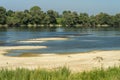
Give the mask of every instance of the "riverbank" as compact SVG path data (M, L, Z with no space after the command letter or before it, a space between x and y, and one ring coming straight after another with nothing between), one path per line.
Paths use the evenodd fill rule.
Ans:
M3 55L5 54L8 54L8 51L13 50L24 50L29 49L27 50L36 49L47 48L47 46L7 46L5 47L0 47L0 68L13 68L11 69L20 68L37 69L37 68L54 69L65 66L69 67L71 71L76 72L88 71L93 69L96 68L102 68L100 67L106 68L115 66L119 66L120 64L120 50L108 51L94 51L82 53L62 54L51 53L49 54L39 54L29 53L23 54L17 57L13 57ZM17 41L17 42L28 43L41 43L46 41L61 40L67 40L70 38L56 38L52 37L54 38L41 38L29 39L21 41Z
M23 27L27 28L25 27L32 28L36 28L40 27L38 28L47 27L51 27L49 28L54 27L71 27L71 25L65 25L59 24L55 24L43 25L45 24L38 25L34 24L22 25L13 25L3 24L5 25L0 24L0 28L5 28L18 26L16 27ZM85 28L83 27L89 27L87 28L91 27L95 28L95 27L97 28L102 27L100 28L104 27L102 28L106 27L110 27L112 26L107 24L101 25L100 24L96 25L92 26L94 25L86 25L78 24L76 25L72 25L72 27L78 27L83 28L81 27ZM114 27L115 27L115 26L114 25Z
M35 57L34 55L30 57L26 56L16 57L11 57L5 56L2 54L7 53L5 50L6 49L0 48L0 67L3 68L19 68L17 67L22 68L34 69L38 68L53 69L57 69L55 68L66 66L70 68L70 70L77 72L80 72L85 70L86 71L92 70L93 69L102 67L105 68L116 66L119 66L120 64L120 53L119 49L118 51L95 51L83 53L69 54L62 55L56 54L52 53L54 54L35 54ZM31 55L32 55L32 53L28 54ZM17 47L16 49L18 49Z

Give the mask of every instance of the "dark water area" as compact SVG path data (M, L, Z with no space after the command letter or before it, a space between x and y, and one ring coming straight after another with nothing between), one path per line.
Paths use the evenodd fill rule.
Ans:
M15 50L8 52L11 53L6 55L11 56L18 56L24 53L34 53L38 54L45 53L58 53L62 54L67 53L71 53L84 52L96 50L120 50L120 28L5 28L7 29L0 28L0 46L47 46L49 47L45 49L29 50ZM18 43L17 41L30 39L39 38L49 38L52 37L58 37L69 38L69 40L50 41L49 41L41 43Z

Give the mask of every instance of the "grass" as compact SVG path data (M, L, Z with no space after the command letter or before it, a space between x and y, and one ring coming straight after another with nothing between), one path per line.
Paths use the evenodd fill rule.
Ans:
M102 69L97 69L89 72L75 73L71 73L71 72L68 68L64 67L62 68L61 68L53 70L38 69L32 70L27 69L21 68L23 69L18 68L15 70L1 69L0 72L0 80L120 80L120 67L117 67L109 68L105 70L101 68Z

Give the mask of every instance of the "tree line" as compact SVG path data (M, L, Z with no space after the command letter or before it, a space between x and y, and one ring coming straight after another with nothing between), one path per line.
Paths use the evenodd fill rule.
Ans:
M39 6L34 6L32 7L28 10L20 11L7 10L3 7L0 7L0 25L15 26L50 26L54 25L63 26L93 26L91 27L100 26L113 26L120 27L120 13L119 13L115 15L110 15L106 13L104 13L102 12L96 15L89 15L86 13L80 13L69 11L63 11L62 15L57 12L53 10L49 10L45 12L43 11L42 10Z

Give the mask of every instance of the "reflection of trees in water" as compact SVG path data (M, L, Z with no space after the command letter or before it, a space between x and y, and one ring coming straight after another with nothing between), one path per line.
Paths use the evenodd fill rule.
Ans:
M3 27L1 29L0 27L0 32L6 32L7 30L7 28Z
M7 28L3 27L4 28L0 28L0 46L1 46L5 45L5 41L6 42L8 37L7 36L7 35L6 31L7 33Z

